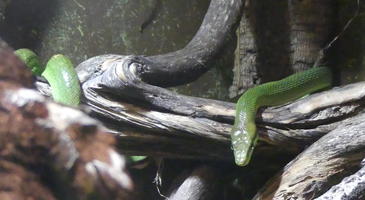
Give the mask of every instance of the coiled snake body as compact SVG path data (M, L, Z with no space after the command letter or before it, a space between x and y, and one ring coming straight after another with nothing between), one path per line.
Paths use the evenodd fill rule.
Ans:
M38 56L34 52L28 49L19 49L14 52L24 63L27 67L31 69L32 73L39 76L43 76L47 80L51 87L53 99L57 102L72 106L77 106L80 102L81 91L80 86L79 80L76 72L71 61L66 56L59 54L52 56L47 63L45 67L41 66Z

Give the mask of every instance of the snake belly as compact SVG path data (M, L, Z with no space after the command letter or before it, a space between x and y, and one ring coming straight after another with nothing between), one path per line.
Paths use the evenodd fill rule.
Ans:
M238 166L244 166L249 163L256 143L258 139L258 135L256 129L255 119L257 110L262 106L274 106L284 104L299 98L305 95L331 86L332 82L332 73L330 69L326 67L318 67L294 74L278 81L269 82L255 87L248 90L240 97L236 105L236 112L234 124L231 133L231 139L235 162Z
M78 106L80 102L81 94L80 83L76 72L71 61L66 56L59 54L52 56L44 68L41 66L38 58L34 52L28 49L20 49L14 52L26 65L28 67L32 70L33 74L43 76L48 82L50 84L54 101L65 104L71 106Z

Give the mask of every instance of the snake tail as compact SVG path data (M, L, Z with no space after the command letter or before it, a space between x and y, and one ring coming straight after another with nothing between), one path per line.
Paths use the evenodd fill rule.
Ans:
M41 65L38 57L32 50L24 48L20 49L19 49L14 52L20 60L22 60L25 65L31 70L34 75L42 76L41 75L44 70L44 67Z
M255 121L257 110L262 106L274 106L284 104L319 90L330 87L332 84L332 73L330 69L326 67L318 67L294 74L278 81L269 82L255 87L248 90L241 96L236 105L236 112L235 121L231 133L232 146L236 164L243 167L249 163L255 146L258 140L258 135L256 131L256 126Z
M76 72L70 59L63 55L58 54L53 56L52 56L48 62L42 75L49 83L51 87L53 99L57 102L72 106L76 106L80 104L81 92L79 80Z

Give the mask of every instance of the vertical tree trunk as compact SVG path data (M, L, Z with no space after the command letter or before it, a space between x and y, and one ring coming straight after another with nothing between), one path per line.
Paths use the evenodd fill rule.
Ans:
M254 29L251 19L254 14L251 4L251 0L247 0L245 3L243 14L240 24L236 32L237 38L237 45L235 53L234 67L233 71L234 73L233 82L230 88L229 95L230 98L233 98L241 94L249 88L261 82L260 78L257 71L257 50L256 41L253 33Z
M318 56L320 51L330 39L334 20L334 1L328 0L306 0L300 1L296 0L280 1L256 0L258 1L247 1L245 7L245 12L242 18L240 26L237 32L238 38L234 70L234 78L230 93L231 98L235 97L254 85L282 78L294 72L302 71L312 67Z
M297 72L305 70L313 66L319 54L319 51L326 46L326 45L332 38L329 37L333 29L334 21L335 1L331 0L289 0L288 9L289 7L290 35L290 50L291 60L290 64L293 72Z

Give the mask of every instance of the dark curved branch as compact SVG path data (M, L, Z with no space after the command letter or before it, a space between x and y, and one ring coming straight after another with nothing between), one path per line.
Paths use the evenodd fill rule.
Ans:
M142 79L144 81L153 85L166 86L171 86L178 85L193 81L210 68L212 64L212 61L218 57L233 34L237 27L241 17L244 0L212 0L202 23L198 31L192 40L182 49L178 51L162 55L148 57L153 64L143 69L139 75Z
M142 65L135 71L135 75L139 77L145 82L154 85L166 87L179 85L190 82L198 78L212 66L212 63L220 54L229 40L232 39L233 34L236 29L242 13L243 4L244 0L212 0L201 26L194 37L183 49L162 55L150 56L151 57L135 56L135 58ZM93 69L97 71L97 67L90 67L87 61L78 66L79 72L84 71L89 71ZM108 59L108 55L104 56L99 56L92 58L93 62L96 60L102 61Z

